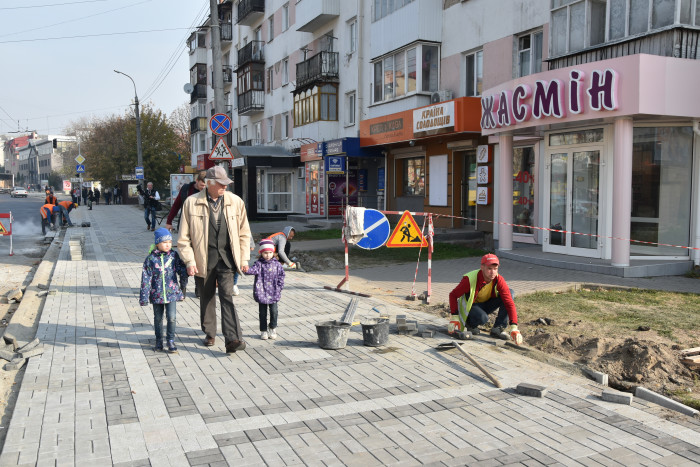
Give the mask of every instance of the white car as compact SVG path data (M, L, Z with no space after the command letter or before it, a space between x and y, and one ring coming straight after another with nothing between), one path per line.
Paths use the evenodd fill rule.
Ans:
M11 197L25 197L25 199L28 195L28 193L26 189L22 187L14 187L11 192Z

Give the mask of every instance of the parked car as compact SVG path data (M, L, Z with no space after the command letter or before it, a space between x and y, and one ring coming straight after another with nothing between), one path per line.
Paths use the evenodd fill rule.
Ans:
M11 192L11 197L23 197L27 198L28 194L26 189L22 187L14 187Z
M8 194L12 191L11 190L9 187L0 187L0 194Z

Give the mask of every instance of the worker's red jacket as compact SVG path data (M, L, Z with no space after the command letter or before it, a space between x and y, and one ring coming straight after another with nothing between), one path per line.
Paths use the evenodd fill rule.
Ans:
M497 293L502 300L508 314L509 318L511 324L517 324L517 313L515 305L510 292L510 289L505 280L501 275L497 275L495 279L491 294L491 298L495 298ZM451 314L455 315L459 313L457 300L463 295L470 293L470 285L469 278L465 275L461 281L449 294L449 302ZM481 289L486 285L482 272L480 270L477 275L477 281L475 294L475 298Z

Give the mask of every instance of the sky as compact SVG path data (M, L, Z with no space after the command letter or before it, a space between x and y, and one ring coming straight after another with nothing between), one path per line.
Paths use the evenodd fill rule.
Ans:
M124 114L134 102L134 86L128 78L113 71L118 70L131 76L135 83L140 104L150 103L168 115L184 103L189 103L189 96L183 92L183 85L189 81L189 61L186 41L193 28L201 24L209 11L209 0L0 0L0 56L2 60L0 76L0 134L11 136L17 131L35 131L42 135L61 135L64 129L84 117L90 119Z

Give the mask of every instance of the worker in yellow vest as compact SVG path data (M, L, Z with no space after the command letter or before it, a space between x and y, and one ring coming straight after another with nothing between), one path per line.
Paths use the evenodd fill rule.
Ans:
M479 326L486 324L489 319L489 314L498 311L494 325L490 332L490 336L506 340L511 339L519 346L522 342L522 337L517 327L517 311L513 299L513 293L504 278L498 274L499 260L495 254L487 254L482 257L480 269L466 273L461 281L449 294L450 311L454 315L459 315L460 331L465 329L475 335L480 333Z

